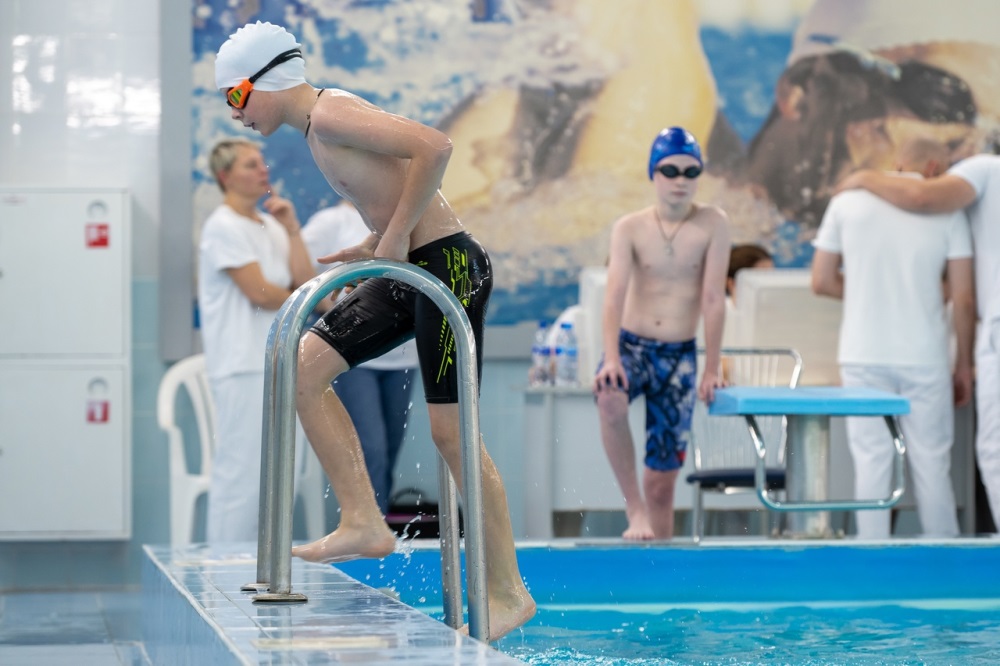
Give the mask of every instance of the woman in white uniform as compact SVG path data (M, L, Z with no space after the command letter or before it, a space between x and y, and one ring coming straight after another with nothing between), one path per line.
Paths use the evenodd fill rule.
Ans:
M292 292L315 274L300 233L300 224L291 202L273 194L267 166L257 144L240 138L221 141L212 150L209 167L224 195L224 202L210 215L203 226L199 248L198 299L206 366L217 415L216 437L208 504L207 539L210 543L256 541L258 529L260 459L264 376L264 355L268 333L276 312Z

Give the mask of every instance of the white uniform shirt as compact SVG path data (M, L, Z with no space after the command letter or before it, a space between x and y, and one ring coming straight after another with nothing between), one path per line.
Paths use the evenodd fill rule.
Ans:
M904 211L864 190L852 190L836 195L828 205L815 241L817 249L842 255L845 286L838 359L841 364L920 366L948 365L949 333L943 298L942 280L948 259L968 258L972 255L971 236L966 219L961 212L939 215L921 215Z
M318 258L361 243L371 234L357 210L347 204L343 204L321 210L314 214L303 228L302 236L313 262ZM376 358L359 366L375 370L394 370L416 368L418 360L415 341L411 340ZM330 269L333 265L326 264L316 264L319 272Z
M967 180L977 193L978 200L966 209L975 243L975 273L977 306L979 317L984 323L1000 320L1000 156L988 155L977 155L955 164L948 172Z
M290 242L285 228L269 214L259 211L263 224L242 216L226 205L222 205L211 214L203 226L199 247L198 296L202 336L207 372L210 378L218 379L245 372L264 372L267 337L276 312L262 309L252 304L225 270L257 263L265 279L270 283L290 287L292 279L289 263Z

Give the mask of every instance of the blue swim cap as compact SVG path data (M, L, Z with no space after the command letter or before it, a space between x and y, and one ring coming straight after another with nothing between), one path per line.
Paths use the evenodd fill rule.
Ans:
M685 154L695 158L700 166L704 167L700 147L694 136L686 130L680 127L671 127L660 132L652 143L648 171L650 180L652 180L656 165L666 157L678 154Z

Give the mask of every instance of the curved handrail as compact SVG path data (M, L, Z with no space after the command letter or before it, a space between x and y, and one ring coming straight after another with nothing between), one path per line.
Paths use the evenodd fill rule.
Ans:
M431 299L447 318L456 342L463 484L467 519L465 527L470 635L485 642L489 639L488 622L480 444L478 416L478 377L475 341L469 320L456 296L428 271L408 263L371 259L343 263L306 282L289 297L279 311L269 332L266 350L258 560L256 588L266 587L270 592L255 596L254 601L305 601L305 596L291 593L291 553L295 419L295 399L298 345L306 319L324 297L346 284L371 277L384 277L409 284ZM458 522L455 516L455 485L442 458L439 465L442 499L440 504L442 525L442 574L449 624L455 628L461 624L460 592L456 589L458 578Z

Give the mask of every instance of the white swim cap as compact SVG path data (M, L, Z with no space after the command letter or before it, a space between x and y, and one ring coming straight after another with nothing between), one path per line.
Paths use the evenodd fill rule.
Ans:
M257 73L279 54L301 46L291 34L281 26L259 21L237 29L220 48L216 57L215 68L216 87L221 89L233 87ZM289 89L305 82L305 64L302 57L289 59L263 74L253 85L256 90L271 92Z

